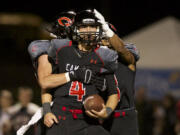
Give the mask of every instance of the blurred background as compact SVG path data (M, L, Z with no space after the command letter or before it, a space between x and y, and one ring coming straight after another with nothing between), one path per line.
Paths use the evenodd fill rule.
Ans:
M52 21L53 21L57 14L65 10L74 9L77 11L87 8L95 8L103 14L106 20L113 24L115 26L123 40L128 43L134 43L140 52L140 59L137 64L136 85L135 83L136 93L136 103L139 114L139 119L140 135L171 135L180 134L180 126L179 122L180 116L180 49L180 14L179 1L171 0L146 0L142 1L124 0L68 0L62 1L23 1L19 3L16 1L4 1L0 6L0 60L1 64L0 69L0 113L0 135L13 134L8 132L10 128L8 122L10 116L5 111L10 107L11 116L17 116L10 122L15 123L14 130L19 126L28 121L30 117L40 105L40 89L34 75L31 61L27 51L28 46L31 41L39 39L49 39L49 35L43 28L43 26ZM27 106L31 111L23 111L26 109L21 106ZM25 121L18 121L19 117Z

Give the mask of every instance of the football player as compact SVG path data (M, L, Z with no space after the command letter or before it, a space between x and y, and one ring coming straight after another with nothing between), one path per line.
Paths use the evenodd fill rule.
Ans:
M104 26L105 31L111 31L109 32L110 34L112 30L116 35L117 36L106 33L105 40L102 40L102 44L109 47L114 49L118 52L119 56L118 61L118 68L115 72L114 74L116 79L117 90L119 91L119 102L115 110L115 111L109 119L104 121L104 127L109 130L112 135L138 135L137 110L136 112L135 105L134 96L135 92L134 88L136 69L136 63L139 59L139 53L135 45L131 44L124 44L125 48L129 50L133 55L129 55L129 53L122 53L126 51L120 48L122 47L117 47L115 42L121 42L121 40L117 38L118 34L117 31L113 25L105 22L104 18L99 12L95 10L96 15ZM114 41L110 38L108 38L112 36L116 41ZM97 116L99 113L94 111L94 112ZM127 61L126 57L130 59Z
M58 69L60 74L51 74L52 70L51 65L47 60L47 55L41 55L38 59L38 79L42 89L52 88L61 85L63 86L57 88L55 92L54 102L53 109L58 108L64 104L67 106L71 105L72 106L71 110L77 105L80 109L82 105L82 100L85 95L87 95L92 94L97 92L96 88L92 85L86 85L91 82L92 84L93 73L94 71L90 69L85 68L81 68L82 65L96 64L102 66L104 64L99 57L104 53L101 52L106 50L99 51L99 50L94 51L94 46L95 42L93 36L92 38L92 42L86 44L83 48L77 46L79 45L67 46L72 43L68 40L60 40L56 39L51 41L51 43L47 41L46 44L51 44L52 46L49 51L49 55L51 58L53 66L55 64L59 66ZM54 112L56 115L49 123L48 125L51 126L54 122L58 122L56 118L57 118L61 119L61 115L60 115L64 110L60 110L60 114L58 112L58 114ZM43 105L45 109L45 118L48 114L52 114L49 108L50 108L49 103L48 105L46 101ZM36 41L32 43L31 44L30 50L32 50L32 47L36 45L37 46L41 46L42 42ZM54 128L49 129L49 134L53 133L53 135L57 128L54 124ZM87 40L87 35L76 35ZM93 27L93 30L90 30L90 33L96 33ZM58 54L63 55L57 57L57 53L56 51L58 47ZM100 128L94 128L100 132L100 131L103 133ZM80 31L83 31L84 27L85 26L82 26ZM59 57L61 61L62 60L60 64L58 63ZM40 70L45 68L48 69L49 67L49 70ZM78 51L81 50L78 48L82 48L82 52ZM64 96L68 96L68 98L63 98ZM78 123L76 128L81 128L83 127L78 127ZM62 63L63 61L67 61L66 63ZM67 119L64 115L63 119ZM95 54L99 52L99 55ZM99 71L97 72L100 72L100 68L98 69ZM84 83L76 82L80 81ZM76 99L79 102L75 102ZM87 127L87 124L83 125ZM92 21L88 24L93 23ZM98 35L94 36L97 38L96 36L100 36ZM47 101L47 98L44 99ZM72 111L76 111L78 110L74 110ZM91 130L92 132L95 130ZM87 55L92 54L89 56ZM81 42L83 42L82 39ZM91 91L89 90L92 89ZM61 101L63 100L64 102ZM58 105L59 107L56 106ZM73 129L72 132L74 131Z

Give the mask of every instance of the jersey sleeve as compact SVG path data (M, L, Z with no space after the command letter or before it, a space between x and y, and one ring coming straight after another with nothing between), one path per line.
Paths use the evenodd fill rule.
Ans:
M50 46L50 42L47 40L38 40L31 42L29 46L28 47L28 52L30 56L32 61L38 60L36 59L43 54L47 54L48 50Z
M70 43L71 41L67 39L55 39L51 40L51 45L48 51L48 57L51 63L53 62L55 65L57 62L57 56L56 55L58 51L62 48L66 46L70 46Z
M101 46L100 48L96 50L96 52L99 56L102 61L103 61L104 65L104 68L106 68L102 70L106 70L106 69L111 72L113 72L117 69L118 65L117 61L118 57L118 56L117 52L113 50L106 47Z
M136 61L137 62L140 58L139 52L137 48L134 44L130 43L126 44L125 43L125 48L126 48L133 54Z
M108 96L115 94L119 93L117 91L117 87L116 82L114 78L114 74L107 74L105 77L107 81L107 92Z
M48 50L50 46L50 41L46 40L34 40L36 41L32 41L29 45L28 48L28 52L32 61L33 66L35 75L36 79L37 77L37 71L38 63L37 61L38 57L44 54L47 54Z

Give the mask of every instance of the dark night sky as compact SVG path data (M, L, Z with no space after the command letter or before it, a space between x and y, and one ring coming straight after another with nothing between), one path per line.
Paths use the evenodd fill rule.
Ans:
M74 9L78 11L84 8L92 7L97 9L98 10L104 15L105 15L106 20L110 22L115 25L119 32L122 36L126 35L131 32L157 20L165 16L172 15L177 17L180 18L180 9L178 6L178 2L174 0L146 0L142 1L136 0L85 0L59 0L58 2L52 1L48 1L44 2L35 0L33 1L27 0L20 3L17 2L19 1L10 1L12 2L5 1L5 3L0 5L0 12L24 12L33 13L39 15L43 17L45 21L51 21L53 17L59 13L60 12L69 9Z

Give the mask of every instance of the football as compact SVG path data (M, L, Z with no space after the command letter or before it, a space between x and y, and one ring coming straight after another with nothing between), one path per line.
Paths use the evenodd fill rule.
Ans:
M103 98L97 94L95 94L90 96L89 96L85 99L83 103L84 105L85 110L93 110L98 111L98 112L102 110L103 106L102 105L104 102Z

